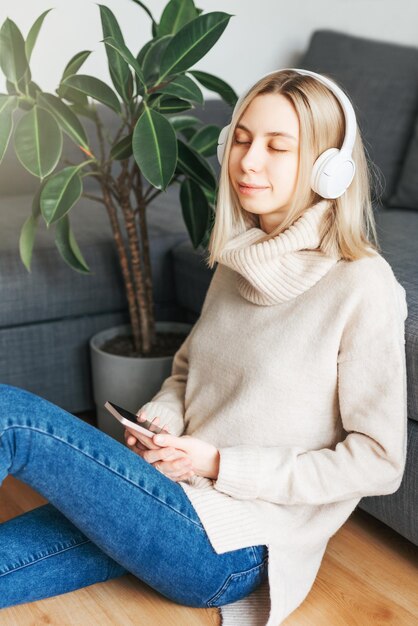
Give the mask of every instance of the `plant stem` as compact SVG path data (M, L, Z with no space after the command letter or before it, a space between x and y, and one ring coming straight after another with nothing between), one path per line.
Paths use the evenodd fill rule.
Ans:
M125 286L133 335L139 332L140 325L139 314L136 300L134 287L131 276L128 257L126 252L118 219L116 208L113 203L111 195L105 181L102 180L102 188L105 205L107 209L112 229ZM141 350L141 338L137 335L136 340L135 349Z
M149 189L153 189L152 188L151 186L147 191L147 193L144 198L144 201L145 199L147 205L156 197L163 191L157 189L152 193L148 195Z
M141 173L136 166L134 173L134 176L136 180L136 184L133 185L134 193L136 197L137 207L135 214L139 214L139 230L141 237L141 241L144 264L144 278L146 293L149 309L151 311L153 311L154 304L153 293L152 274L149 243L148 228L146 218L146 211L147 203L143 197Z
M102 197L87 193L83 193L82 196L89 199L105 204L105 201Z
M146 276L147 272L143 265L140 253L140 249L134 214L131 203L130 194L133 187L133 180L129 171L129 160L123 160L121 172L117 180L118 189L121 199L121 206L124 216L129 245L129 249L131 258L133 279L136 291L137 305L140 317L139 321L142 340L142 351L145 355L149 353L155 340L155 323L152 308L147 297L145 286L147 278ZM134 342L139 340L134 334Z

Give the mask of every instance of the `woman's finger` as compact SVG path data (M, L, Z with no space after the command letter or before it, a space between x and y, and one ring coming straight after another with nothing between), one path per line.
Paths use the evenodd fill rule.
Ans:
M160 446L159 446L153 442L152 438L141 434L136 431L132 430L128 427L125 430L125 441L129 436L131 437L148 449L160 449Z
M124 435L125 441L127 446L133 451L143 457L144 453L144 452L148 450L148 448L141 443L135 436L131 435L130 430L129 432L126 428Z
M160 418L161 417L157 416L151 420L152 425L158 425L162 430L168 434L169 434L169 431L165 428L167 424L163 424L163 426L160 426ZM139 422L147 420L146 419L146 415L143 411L138 414L138 420Z
M155 450L146 450L144 457L149 463L153 464L160 463L163 461L174 461L178 459L185 458L184 452L173 448L167 448L163 449L159 448Z
M163 461L158 463L158 469L170 477L177 477L189 471L191 471L192 467L191 461L186 456L177 460L171 461Z
M130 431L126 428L125 435L125 439L127 444L133 452L140 456L149 463L155 466L159 464L159 469L164 471L171 472L170 476L178 476L184 473L184 465L178 465L174 468L167 465L165 469L160 467L163 461L167 462L168 460L172 461L188 459L183 451L168 447L162 448L159 446L155 446L151 449L144 445L133 436L130 435ZM173 474L173 469L177 470L175 474ZM186 471L189 466L186 464Z
M137 431L129 431L132 435L134 432L134 435L138 441L142 443L142 445L149 449L156 449L159 447L153 443L152 438L142 434ZM139 423L146 420L146 416L145 412L140 410L136 415Z
M146 436L136 431L130 431L135 432L135 436L143 445L149 449L158 449L161 447L153 442L152 438ZM138 422L145 421L146 417L145 412L140 412L138 416ZM159 425L160 418L157 416L152 420L152 424ZM168 434L169 434L167 430L163 430Z
M184 474L176 478L172 478L172 479L174 482L178 482L187 480L193 476L194 476L194 472L192 471L189 472Z
M168 477L173 480L173 481L178 482L181 480L185 480L193 476L195 472L191 471L186 471L188 472L182 472L175 475L173 474L167 474L167 478Z
M124 438L127 445L134 445L137 441L137 440L126 428L124 431Z

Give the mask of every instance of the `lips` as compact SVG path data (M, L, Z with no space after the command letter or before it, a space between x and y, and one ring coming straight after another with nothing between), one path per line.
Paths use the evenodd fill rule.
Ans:
M269 188L270 187L258 185L238 182L238 192L243 196L251 196L260 194L269 189Z
M238 185L241 187L252 189L265 189L268 187L266 186L265 186L253 184L241 182L238 182Z

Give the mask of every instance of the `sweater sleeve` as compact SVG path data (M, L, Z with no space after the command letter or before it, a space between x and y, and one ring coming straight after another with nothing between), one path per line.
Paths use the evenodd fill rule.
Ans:
M160 418L160 424L165 426L170 433L176 436L182 435L184 428L185 398L185 392L187 381L189 368L188 355L188 348L191 336L193 329L175 354L173 360L171 374L164 382L161 388L153 398L139 409L145 411L147 419L152 419L158 415Z
M333 448L310 450L299 447L267 447L246 445L220 449L220 471L213 487L238 499L261 499L276 503L289 505L306 504L319 505L367 496L393 493L400 486L406 459L407 406L406 393L405 320L408 314L404 290L392 274L385 273L384 280L367 286L353 311L343 333L338 360L338 392L341 418L346 437Z

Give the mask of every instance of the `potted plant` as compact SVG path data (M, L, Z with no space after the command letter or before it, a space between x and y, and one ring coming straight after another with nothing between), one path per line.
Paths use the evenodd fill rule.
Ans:
M71 210L83 195L101 202L109 217L124 283L131 324L106 331L91 340L94 391L100 426L105 429L103 403L108 398L134 411L153 394L170 371L173 355L184 338L184 327L172 347L164 346L165 355L161 363L161 345L168 331L163 322L155 322L151 268L146 213L147 206L171 184L178 182L183 216L194 247L206 246L210 235L217 182L207 157L215 153L220 128L203 124L189 112L204 101L200 85L212 90L233 106L238 98L229 85L211 74L191 69L213 46L223 33L231 16L222 12L203 13L191 0L169 0L158 23L143 2L132 0L151 20L151 37L136 53L127 48L116 17L107 6L98 5L112 86L93 76L83 74L79 71L91 52L80 51L67 64L55 94L45 92L33 81L30 66L31 55L47 11L36 20L25 39L15 23L7 18L0 29L0 67L6 78L7 94L0 94L0 163L13 134L13 146L20 163L40 181L30 214L23 225L18 246L22 261L29 272L37 228L43 222L54 231L55 242L62 259L76 272L91 273L75 239L70 222ZM63 133L79 147L79 162L62 162ZM115 117L117 130L112 136L105 132L102 115L106 109ZM144 373L133 373L134 364L144 367L148 373L152 363L157 369L157 377L147 383ZM101 191L94 196L83 188L86 177L94 177ZM85 129L86 122L93 126L97 135L97 149ZM126 347L115 356L114 343L123 340ZM108 365L99 360L108 356L110 361ZM114 391L108 388L113 381Z

